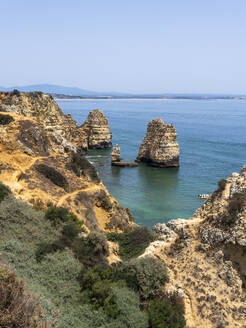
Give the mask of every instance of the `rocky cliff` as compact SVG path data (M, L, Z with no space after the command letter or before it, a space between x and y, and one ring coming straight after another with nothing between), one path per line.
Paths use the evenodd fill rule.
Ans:
M44 208L51 204L68 208L84 222L89 230L117 231L126 230L135 223L127 210L119 205L117 201L110 195L98 177L95 168L77 151L83 147L84 133L76 124L72 117L63 114L50 96L41 94L6 94L0 93L0 181L8 186L15 195L25 201L37 207Z
M184 307L188 326L199 328L240 327L245 327L246 317L246 190L246 166L244 166L240 174L234 172L228 179L219 181L219 187L196 212L192 218L187 220L179 219L170 221L166 224L158 224L153 228L159 235L158 240L152 243L146 250L145 254L150 254L162 259L169 266L170 282L165 288L168 295L177 299Z
M108 148L112 147L112 143L111 141L112 137L112 133L110 131L108 121L106 117L102 111L98 109L95 109L89 113L88 117L84 123L81 127L86 133L87 135L88 148L93 149L101 149Z
M180 151L178 143L176 139L177 135L176 130L172 124L165 125L162 119L158 118L149 122L146 136L145 136L141 145L139 151L137 158L138 163L139 161L146 162L153 166L164 167L179 167L179 157Z
M52 150L58 153L63 154L71 151L71 150L75 151L86 150L88 146L87 143L87 133L78 127L76 122L70 114L64 115L59 107L51 96L38 92L23 93L15 92L10 93L0 93L0 112L8 112L17 114L25 118L33 118L37 123L42 125L52 144Z

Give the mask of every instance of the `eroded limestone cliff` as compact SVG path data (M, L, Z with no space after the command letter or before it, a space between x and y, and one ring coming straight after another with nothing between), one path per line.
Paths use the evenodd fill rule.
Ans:
M88 117L84 123L81 127L86 133L87 135L88 148L93 149L101 149L108 148L112 147L112 143L111 141L112 137L112 133L110 131L108 121L106 117L102 111L98 109L95 109L89 113Z
M146 162L153 166L164 167L179 167L179 157L180 151L178 143L176 139L177 135L176 130L172 124L165 125L162 119L158 118L149 122L147 129L147 133L140 147L138 155L136 160L139 162Z
M125 230L135 224L126 209L120 206L116 200L111 196L98 177L95 168L77 151L83 147L84 133L76 124L72 117L63 114L50 96L38 93L24 94L0 93L0 181L8 186L15 195L25 201L39 207L44 208L51 203L58 206L67 207L83 221L89 230L118 231Z
M51 96L39 92L21 93L0 93L0 112L8 112L18 114L24 118L33 118L39 124L41 124L44 131L49 138L52 145L52 150L57 153L63 154L72 151L86 150L88 148L87 141L87 133L78 127L76 122L70 114L64 115L59 107ZM20 131L24 131L23 127Z
M153 228L159 235L158 240L152 243L146 250L145 255L150 254L162 259L168 265L170 276L170 281L165 288L168 295L177 299L184 307L188 326L197 328L246 327L246 196L246 166L244 166L240 175L234 172L228 179L220 181L218 190L212 193L205 203L198 209L192 218L187 220L179 219L170 221L166 224L158 224Z

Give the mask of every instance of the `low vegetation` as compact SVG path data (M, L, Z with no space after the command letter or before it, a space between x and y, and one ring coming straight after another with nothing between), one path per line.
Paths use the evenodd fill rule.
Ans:
M155 233L149 230L148 228L144 227L137 227L132 230L132 231L124 233L108 233L107 235L107 239L111 241L118 242L119 246L119 254L122 259L125 260L141 255L149 244L154 241L156 237Z
M227 180L225 179L221 179L220 181L219 179L218 185L218 189L219 191L223 191L224 190L227 183Z
M150 305L148 310L149 318L149 327L152 328L167 328L165 327L174 328L182 328L186 327L186 323L184 318L183 315L183 311L181 307L174 303L169 301L169 302L163 299L155 299L150 302Z
M14 121L14 118L11 116L7 114L0 114L0 125L7 125Z
M64 176L54 168L44 164L37 164L39 165L35 165L35 169L41 174L51 181L56 185L62 188L66 191L68 191L68 182L65 176Z
M96 232L86 234L83 230L83 225L78 225L76 216L66 210L52 206L45 212L36 210L8 194L0 204L0 228L1 232L0 247L0 262L8 265L21 277L25 280L27 288L37 295L37 305L39 301L46 319L52 322L56 321L59 328L146 328L151 327L156 328L185 327L177 324L183 317L183 313L173 307L169 319L162 325L154 319L156 311L152 301L163 298L163 286L168 280L168 274L165 264L159 259L148 257L131 259L119 264L110 266L107 262L108 250L107 240L104 234ZM162 312L165 319L165 306L169 309L168 305L163 305ZM17 327L13 325L5 328ZM143 235L149 235L145 231Z

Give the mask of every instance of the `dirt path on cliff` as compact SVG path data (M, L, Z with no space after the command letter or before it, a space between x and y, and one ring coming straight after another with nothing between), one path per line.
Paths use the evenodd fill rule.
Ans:
M82 192L94 192L101 189L101 186L99 185L94 185L90 186L84 189L80 189L73 191L75 192L64 194L66 195L61 196L57 204L58 207L62 205L68 198L75 196L79 193Z

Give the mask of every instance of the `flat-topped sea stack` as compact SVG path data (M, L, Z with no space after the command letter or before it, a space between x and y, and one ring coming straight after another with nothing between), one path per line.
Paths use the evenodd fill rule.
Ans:
M139 162L146 162L153 166L162 167L160 168L171 167L179 167L179 160L180 150L179 145L176 139L177 135L176 130L172 124L165 124L161 118L157 118L149 122L146 136L145 136L141 145L139 151L136 161Z
M112 156L111 164L112 166L125 167L134 167L138 166L138 163L136 162L127 162L121 161L120 154L120 148L118 144L116 144L113 149L111 156Z
M111 141L112 137L112 133L110 131L108 121L105 115L101 110L97 109L95 109L90 112L87 119L81 127L86 133L87 135L88 148L91 149L101 149L110 148L112 147L112 143Z

